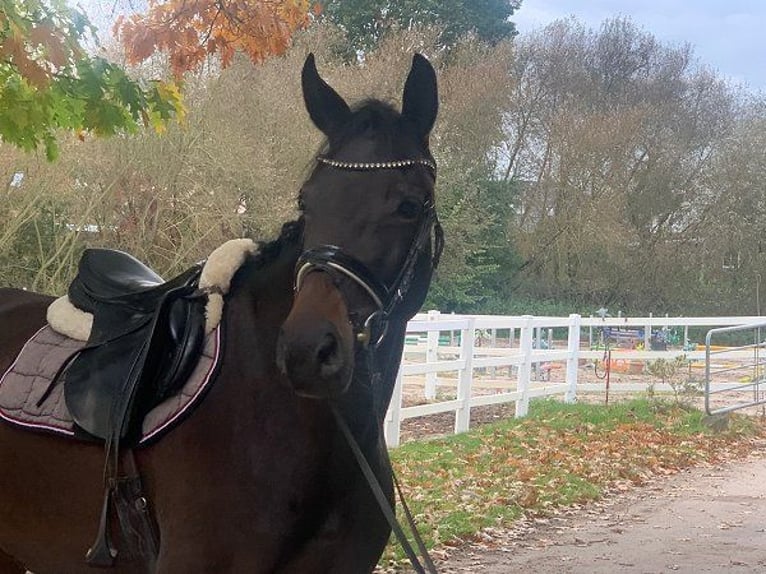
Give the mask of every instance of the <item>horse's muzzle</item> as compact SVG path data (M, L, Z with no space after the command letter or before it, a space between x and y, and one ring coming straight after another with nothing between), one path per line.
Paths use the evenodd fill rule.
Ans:
M311 279L296 297L290 313L282 326L277 344L276 361L279 369L298 395L314 398L331 398L343 394L348 388L353 370L353 357L354 339L343 298L324 273L311 273Z

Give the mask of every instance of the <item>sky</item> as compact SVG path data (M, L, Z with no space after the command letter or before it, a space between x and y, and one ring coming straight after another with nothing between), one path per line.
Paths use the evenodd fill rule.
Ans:
M722 76L766 93L766 0L522 0L521 7L512 17L520 33L532 31L558 19L573 16L586 26L597 29L606 18L625 16L661 41L673 44L691 44L700 62L713 68ZM95 20L100 21L112 14L115 5L126 5L130 0L77 0L83 4ZM132 0L133 6L141 2ZM67 0L74 4L76 0Z
M572 16L586 26L597 30L605 18L628 17L637 25L664 43L680 45L689 42L700 62L716 70L720 76L745 85L751 89L766 92L766 0L522 0L522 5L511 18L521 34L542 27L555 20Z

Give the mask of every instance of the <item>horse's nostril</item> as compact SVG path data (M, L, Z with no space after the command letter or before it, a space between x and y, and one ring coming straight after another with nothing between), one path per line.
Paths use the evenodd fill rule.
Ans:
M285 380L301 397L324 398L341 394L349 385L352 363L350 354L342 334L333 323L327 321L312 329L300 323L282 331L276 343L276 364L281 373L285 376Z
M318 362L323 364L333 357L337 352L338 345L336 337L329 333L324 335L323 339L317 349L317 356Z
M323 337L321 342L316 349L316 358L317 364L320 368L320 372L323 377L328 377L337 373L342 368L342 355L340 351L338 337L331 333L326 333Z

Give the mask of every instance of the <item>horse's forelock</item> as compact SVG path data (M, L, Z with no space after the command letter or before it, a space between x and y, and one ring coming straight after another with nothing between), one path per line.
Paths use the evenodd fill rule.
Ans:
M417 135L410 125L402 120L402 115L392 104L376 99L368 99L360 102L353 107L349 122L344 125L331 143L326 141L319 155L332 156L353 141L359 138L373 136L378 143L380 148L389 154L395 153L407 140L415 144L418 140ZM389 161L392 157L380 158Z

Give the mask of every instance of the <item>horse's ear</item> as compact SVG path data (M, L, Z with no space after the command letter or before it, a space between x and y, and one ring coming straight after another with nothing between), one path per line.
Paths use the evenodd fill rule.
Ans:
M351 114L350 108L339 94L320 77L317 70L313 53L310 53L306 59L302 72L302 86L304 101L308 112L314 124L321 131L331 140L341 125L347 122Z
M403 98L402 115L412 121L416 127L419 136L426 140L434 124L438 110L438 91L435 71L429 61L423 55L415 54L412 61L412 65L404 87Z

